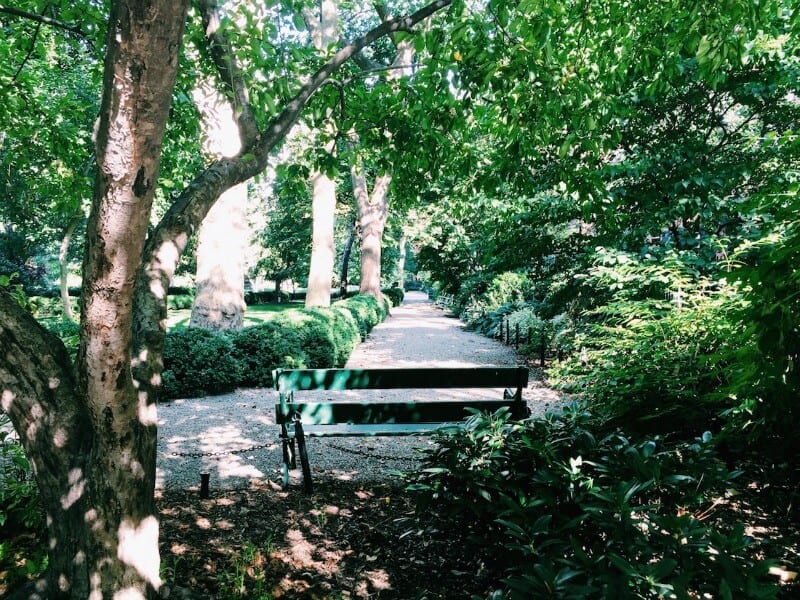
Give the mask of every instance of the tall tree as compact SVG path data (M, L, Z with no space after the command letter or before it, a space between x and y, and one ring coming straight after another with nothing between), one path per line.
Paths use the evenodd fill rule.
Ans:
M311 96L345 61L383 35L409 27L449 4L449 0L437 0L408 17L385 23L340 50L312 75L264 129L259 128L239 77L226 77L237 100L237 120L243 142L242 152L236 157L219 159L200 172L174 200L158 224L150 230L151 211L158 179L159 163L188 2L155 0L146 5L132 0L113 0L109 19L103 93L96 143L98 173L87 231L82 285L79 357L73 364L63 345L45 331L4 288L0 288L0 404L12 421L34 469L48 517L50 560L43 580L35 582L31 597L68 598L146 598L161 589L158 547L158 520L153 499L155 480L157 402L164 349L167 289L185 246L221 193L265 170L270 153L294 125Z
M311 171L310 178L312 189L312 244L305 306L329 306L331 299L331 284L334 270L335 254L334 238L336 199L336 182L319 165ZM315 17L308 9L304 13L304 19L311 33L313 44L317 51L324 55L339 39L337 2L333 0L321 0L319 6L319 17ZM334 140L325 143L322 153L330 157L334 150ZM332 121L327 122L329 128L333 126ZM317 132L317 137L323 132Z

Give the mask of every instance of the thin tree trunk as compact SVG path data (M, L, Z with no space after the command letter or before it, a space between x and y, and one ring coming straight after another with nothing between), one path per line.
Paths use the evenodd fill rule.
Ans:
M406 246L407 242L407 236L404 228L400 236L399 245L398 279L397 284L402 291L404 289L405 273L405 266L407 254Z
M344 245L340 270L340 297L343 299L347 297L348 288L349 268L350 259L357 232L356 226L357 221L351 221L350 232Z
M329 306L331 302L331 284L334 272L335 254L334 232L335 228L336 184L326 173L315 169L310 175L312 186L312 244L305 307ZM330 0L321 0L319 18L316 19L306 11L304 17L312 35L312 42L318 51L325 52L330 45L337 43L338 33L338 14L337 2ZM334 150L334 142L325 145L325 153L332 154Z
M74 321L75 319L69 294L68 281L68 250L75 231L84 216L82 211L78 211L72 218L65 229L60 246L59 253L59 270L60 294L62 302L64 319Z

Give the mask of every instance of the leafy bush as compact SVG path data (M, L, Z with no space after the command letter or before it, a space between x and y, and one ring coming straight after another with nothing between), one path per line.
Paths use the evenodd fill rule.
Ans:
M168 398L191 397L223 393L233 390L240 379L240 367L233 354L233 344L229 338L203 329L190 327L177 329L167 333L164 356L163 387L164 396Z
M272 370L279 368L305 368L308 363L308 358L302 348L301 339L296 329L284 327L272 320L266 323L226 333L233 346L232 353L240 368L241 376L237 385L257 387L268 387L272 385Z
M0 412L0 532L24 529L41 530L44 525L44 516L36 483L33 476L30 464L21 446L13 437L9 417Z
M398 287L390 287L382 290L383 294L388 297L393 306L399 306L403 302L405 295L404 290Z
M555 386L570 392L583 394L597 413L623 425L627 431L655 432L672 431L681 432L690 437L708 429L720 429L720 414L731 407L732 401L719 391L747 362L736 361L736 355L752 345L742 323L729 317L743 301L735 287L700 279L695 282L683 281L680 307L671 299L642 297L624 284L607 304L588 313L575 338L576 345L587 349L582 361L577 355L555 366L548 374ZM650 268L646 265L638 265L637 270L645 271Z
M183 294L169 295L167 299L167 304L169 309L175 310L190 309L193 305L195 297L193 293L188 294Z
M385 304L389 302L385 300L380 304L377 299L370 295L361 294L336 303L335 306L339 308L344 309L351 313L358 327L362 340L366 338L367 334L371 331L373 327L382 321L388 313L388 309Z
M302 309L295 311L285 311L275 317L272 322L287 331L293 330L299 339L300 347L306 358L308 368L330 368L336 364L337 356L336 339L331 322L312 310Z
M634 443L617 432L600 437L589 415L576 406L560 414L520 422L512 421L506 409L491 415L477 414L470 417L463 432L439 437L439 447L430 451L421 469L410 476L410 488L419 492L419 509L423 521L441 531L459 531L484 551L488 562L504 585L507 598L555 597L563 598L672 597L724 597L773 598L778 590L768 574L770 563L751 556L742 526L699 519L713 498L729 486L736 473L729 473L716 458L709 433L694 441L670 446L657 437Z

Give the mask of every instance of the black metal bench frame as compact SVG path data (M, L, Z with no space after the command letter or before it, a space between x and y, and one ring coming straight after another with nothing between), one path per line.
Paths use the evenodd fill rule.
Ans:
M296 455L299 454L306 492L312 492L312 479L305 437L426 435L445 428L458 427L469 414L468 409L490 412L507 406L516 418L524 418L530 413L521 392L527 386L529 374L527 367L344 369L308 369L292 370L280 369L273 372L274 387L279 393L279 401L275 407L276 423L280 425L283 455L283 487L288 487L290 468L296 468ZM437 400L410 402L331 400L316 402L294 402L294 392L320 390L338 391L353 390L416 389L473 388L505 388L503 398L467 400Z

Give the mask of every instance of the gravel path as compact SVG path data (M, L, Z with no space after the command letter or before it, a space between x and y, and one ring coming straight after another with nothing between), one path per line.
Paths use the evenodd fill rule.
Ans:
M211 487L231 489L267 484L276 487L281 477L281 453L277 427L274 423L274 407L278 394L269 389L240 389L233 393L211 397L170 401L159 406L159 435L157 473L157 488L199 488L200 472L209 473ZM517 364L519 359L512 349L486 337L465 331L461 322L433 306L421 292L408 292L404 304L393 309L390 317L375 328L349 359L346 367L461 367ZM315 478L333 477L355 481L385 480L389 471L406 469L414 465L420 449L432 443L429 437L404 437L308 439L308 449ZM333 398L366 395L387 399L402 398L409 399L429 397L432 391L416 390L380 390L357 392L310 392L301 397L308 399L315 395ZM558 402L557 394L533 380L523 394L535 416ZM437 397L497 397L503 390L436 390ZM299 485L300 472L292 472L292 485Z

